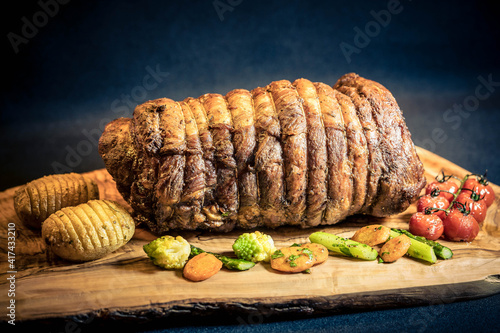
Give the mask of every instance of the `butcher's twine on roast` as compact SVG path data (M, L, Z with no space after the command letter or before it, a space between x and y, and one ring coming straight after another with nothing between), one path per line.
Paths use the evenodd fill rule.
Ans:
M154 233L163 234L170 230L190 230L201 229L227 232L235 228L276 227L284 225L294 225L303 228L334 224L353 214L365 214L381 217L403 212L417 198L425 184L424 169L416 151L402 113L392 94L381 84L351 73L342 76L334 86L302 79L293 81L282 80L251 90L237 89L225 94L205 94L197 98L188 98L179 102L164 98L148 101L136 107L132 118L120 118L108 123L99 142L99 152L120 193L132 208L137 222L146 224Z

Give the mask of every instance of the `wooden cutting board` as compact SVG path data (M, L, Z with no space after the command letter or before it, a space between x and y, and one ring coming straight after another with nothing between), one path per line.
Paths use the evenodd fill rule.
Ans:
M488 296L500 292L500 220L499 215L500 187L492 184L497 196L495 202L488 210L487 217L477 238L471 243L441 241L453 250L455 256L449 260L441 260L432 265L405 256L393 264L382 264L375 261L370 262L344 257L330 256L327 262L313 268L312 273L284 274L272 270L268 264L260 263L249 271L239 272L223 270L208 280L196 283L185 280L180 272L164 270L153 265L142 250L142 246L156 237L146 230L138 229L133 239L126 245L115 252L99 260L77 264L61 260L48 253L38 233L24 227L17 217L13 208L14 188L0 193L0 221L1 249L0 308L5 310L14 299L16 323L52 323L62 320L82 323L97 322L147 322L173 319L178 317L229 314L239 323L248 324L259 322L269 316L313 314L328 314L394 307L445 303ZM259 229L274 238L277 247L308 241L308 237L312 232L322 230L349 238L360 226L377 223L392 227L405 228L415 208L413 204L406 212L387 218L356 216L334 226L305 229L285 227L274 230ZM206 232L180 232L188 241L208 251L231 254L232 244L238 235L244 231L238 230L225 234ZM418 148L419 155L425 166L428 182L443 170L448 174L465 175L466 170L428 151ZM125 205L110 176L104 169L86 173L98 182L102 198L115 200ZM9 262L7 242L8 232L15 230L15 257ZM9 296L9 289L14 290L15 295ZM2 315L2 321L10 320L7 316Z

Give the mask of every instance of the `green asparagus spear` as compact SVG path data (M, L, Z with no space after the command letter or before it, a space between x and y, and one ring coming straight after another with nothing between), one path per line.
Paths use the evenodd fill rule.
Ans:
M410 237L411 245L407 252L408 255L414 258L420 259L434 264L437 260L433 247L420 241ZM390 238L394 238L402 234L391 228Z
M330 233L322 232L315 232L310 235L309 239L312 243L316 243L324 245L328 250L337 253L347 256L353 257L366 260L374 260L378 257L378 252L370 246L345 238Z
M193 245L191 245L191 252L190 256L192 257L198 254L205 252L212 254L222 262L223 266L227 268L227 269L244 271L249 269L255 266L255 263L253 262L241 259L232 258L216 253L208 252L204 250Z
M398 229L392 228L392 230L398 233L407 235L409 237L424 243L432 247L437 257L444 259L450 259L453 255L453 253L451 249L435 241L429 240L424 237L418 236L416 236L412 234L408 231L403 229Z

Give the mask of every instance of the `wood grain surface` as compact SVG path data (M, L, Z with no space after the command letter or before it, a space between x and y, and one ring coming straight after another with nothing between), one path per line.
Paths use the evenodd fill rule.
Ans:
M441 241L453 250L454 256L449 260L440 260L433 265L407 257L390 264L383 264L344 257L332 256L324 263L313 268L312 273L286 274L273 271L269 264L259 263L249 271L237 272L224 269L206 281L196 283L185 280L180 271L163 270L153 265L142 250L142 246L157 236L139 227L134 237L128 244L104 258L84 263L72 263L59 259L46 250L39 233L25 227L17 217L13 207L13 197L16 187L0 193L0 265L2 276L0 280L0 308L5 309L14 298L16 309L16 323L40 322L47 323L72 320L76 322L152 322L176 317L230 314L243 324L258 321L267 316L326 314L428 304L443 304L460 300L484 297L500 292L500 220L498 216L500 187L492 184L496 194L495 202L488 210L487 217L477 238L471 243ZM366 216L353 216L334 226L305 229L282 227L274 230L258 229L273 236L277 247L308 241L311 232L323 230L349 238L360 226L376 223L404 229L415 208L413 204L406 212L385 219ZM173 233L181 235L191 243L209 251L231 254L231 245L243 229L224 234L196 231ZM429 182L443 170L446 174L465 175L468 171L426 150L417 148L426 170L426 176ZM86 173L98 182L101 198L115 200L126 206L109 174L104 169ZM8 229L15 225L15 265L9 268L7 240ZM13 274L15 278L15 297L7 297L8 291L12 286L7 278ZM2 314L3 323L9 319Z

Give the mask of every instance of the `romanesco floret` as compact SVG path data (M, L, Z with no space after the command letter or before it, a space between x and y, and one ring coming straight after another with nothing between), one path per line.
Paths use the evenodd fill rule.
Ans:
M250 261L257 262L262 261L269 262L271 256L276 250L273 239L270 235L265 234L258 231L250 233L245 233L239 236L234 243L232 247L235 253L238 258Z
M175 237L164 235L143 246L143 249L155 265L168 269L182 269L189 258L191 250L190 244L185 239L180 236Z

